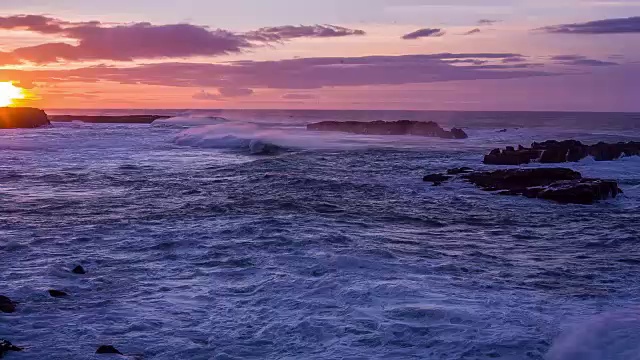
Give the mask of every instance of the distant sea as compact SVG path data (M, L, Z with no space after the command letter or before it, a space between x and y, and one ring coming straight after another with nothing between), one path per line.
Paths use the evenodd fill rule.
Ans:
M152 124L89 124L81 122L54 123L48 129L0 130L0 293L18 302L18 312L0 315L0 337L26 349L6 359L94 359L97 346L108 343L135 359L531 359L570 360L637 359L640 346L640 156L600 163L588 158L577 163L557 165L580 171L584 176L616 179L625 194L591 206L559 204L521 197L504 197L485 192L459 180L434 187L421 181L424 175L456 167L495 169L482 164L482 155L494 148L554 139L576 139L587 143L640 140L640 114L608 113L404 111L56 110L49 114L98 115L154 114L172 116ZM445 128L462 127L470 136L466 141L406 136L369 136L305 131L308 123L325 120L401 120L436 121ZM274 157L252 155L249 146L257 141L286 149ZM47 289L65 290L69 297L51 298ZM78 264L88 270L82 277L69 271Z

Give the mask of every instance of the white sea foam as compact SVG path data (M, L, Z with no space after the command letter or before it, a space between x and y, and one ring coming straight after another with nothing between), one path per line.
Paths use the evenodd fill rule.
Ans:
M224 123L229 121L228 119L220 117L184 116L179 116L168 118L155 120L152 124L152 126L161 127L172 127L185 128L199 126L211 125Z

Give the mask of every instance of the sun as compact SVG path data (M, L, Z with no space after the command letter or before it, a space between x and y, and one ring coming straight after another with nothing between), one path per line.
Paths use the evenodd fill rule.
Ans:
M10 82L0 82L0 107L4 107L12 105L16 99L17 100L23 99L26 97L23 89L15 86Z

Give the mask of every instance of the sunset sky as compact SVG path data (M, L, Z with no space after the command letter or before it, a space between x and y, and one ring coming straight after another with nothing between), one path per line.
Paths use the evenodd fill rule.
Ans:
M49 108L249 108L382 109L527 110L640 111L640 0L332 0L314 1L292 0L134 0L1 0L0 5L0 81L11 81L27 90L30 96L20 104Z

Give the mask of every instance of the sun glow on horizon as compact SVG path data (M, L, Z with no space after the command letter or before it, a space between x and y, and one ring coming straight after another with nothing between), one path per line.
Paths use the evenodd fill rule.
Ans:
M13 105L15 100L25 99L26 95L24 89L17 87L10 82L0 82L0 107L4 107L8 106Z

